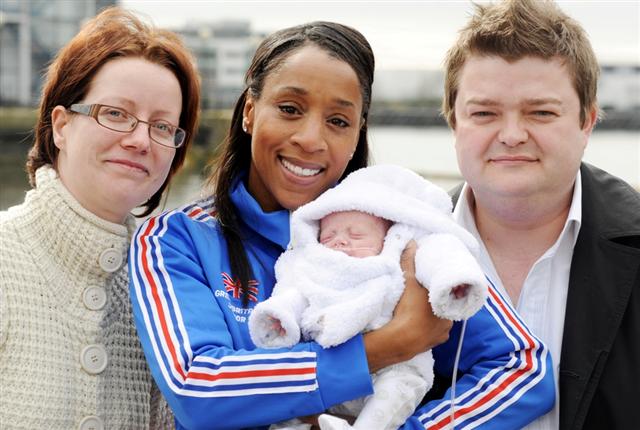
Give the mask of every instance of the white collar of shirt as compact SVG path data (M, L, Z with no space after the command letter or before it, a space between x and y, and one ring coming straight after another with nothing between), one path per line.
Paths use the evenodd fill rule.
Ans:
M580 230L582 210L582 194L581 175L579 170L575 182L571 204L565 224L555 243L535 262L524 282L518 305L514 306L532 331L548 346L553 359L556 388L556 399L558 399L558 374L570 270L573 251ZM511 301L499 277L488 252L478 232L472 210L473 196L469 187L465 182L453 212L453 219L472 234L480 244L477 259L482 268L506 300ZM526 430L556 430L559 426L558 402L557 400L554 409L527 426Z

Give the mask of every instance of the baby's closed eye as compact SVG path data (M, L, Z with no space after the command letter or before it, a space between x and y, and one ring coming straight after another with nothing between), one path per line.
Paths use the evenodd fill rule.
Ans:
M328 242L334 238L335 236L335 232L322 232L319 238L319 242L322 244L324 244Z

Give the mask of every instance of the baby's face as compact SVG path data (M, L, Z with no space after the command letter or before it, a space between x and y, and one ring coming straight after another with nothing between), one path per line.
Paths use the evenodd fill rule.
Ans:
M346 211L333 213L326 216L320 221L320 232L319 239L320 243L330 248L341 251L353 257L366 257L380 254L383 247L385 235L390 225L389 221L363 212L355 211Z

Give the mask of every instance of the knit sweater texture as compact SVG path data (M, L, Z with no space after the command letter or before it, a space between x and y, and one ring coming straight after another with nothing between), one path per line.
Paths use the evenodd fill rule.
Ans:
M174 426L171 413L152 380L134 326L128 292L127 253L130 238L136 224L130 215L123 225L105 221L83 208L63 185L54 169L46 165L36 171L36 188L28 192L24 203L0 213L0 429L37 428L67 429L89 427L112 429L166 428ZM109 262L105 264L104 250L109 249Z

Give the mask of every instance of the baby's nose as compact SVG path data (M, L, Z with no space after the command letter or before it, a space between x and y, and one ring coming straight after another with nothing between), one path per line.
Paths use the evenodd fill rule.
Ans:
M342 236L336 236L333 241L333 243L332 243L334 247L344 247L348 245L348 240L346 237Z

